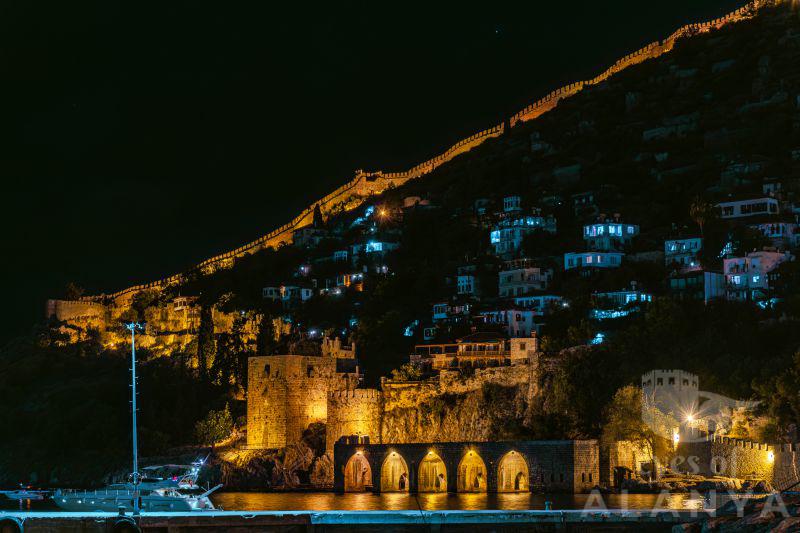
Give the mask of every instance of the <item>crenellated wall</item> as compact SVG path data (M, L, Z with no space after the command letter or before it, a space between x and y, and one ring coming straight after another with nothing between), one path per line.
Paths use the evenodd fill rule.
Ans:
M334 445L341 436L352 435L368 436L374 442L380 442L380 427L382 412L382 396L379 390L371 389L356 389L330 392L328 395L327 408L326 437L326 450L333 450Z
M314 207L319 206L324 215L354 208L372 194L379 194L392 187L396 187L427 174L456 157L478 146L487 140L502 135L505 130L505 122L460 140L442 153L403 172L371 172L357 171L355 178L307 207L291 221L256 240L222 254L206 259L190 270L209 273L221 268L229 268L236 258L285 243L291 243L292 231L312 223ZM628 67L659 56L672 50L678 40L690 36L711 31L732 23L750 18L763 8L787 3L791 0L753 0L742 7L722 17L706 22L686 25L678 29L665 39L657 41L621 58L598 75L590 79L569 84L554 91L510 117L507 124L512 128L521 122L531 120L555 108L561 100L577 94L586 87L596 85ZM182 282L185 274L177 274L160 280L127 288L115 293L86 297L85 301L110 302L122 307L129 305L134 294L145 289L160 289Z

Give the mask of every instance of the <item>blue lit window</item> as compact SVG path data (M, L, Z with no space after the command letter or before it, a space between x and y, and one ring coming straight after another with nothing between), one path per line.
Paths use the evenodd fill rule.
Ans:
M754 275L752 278L753 283L759 283L760 279L760 276L758 275Z

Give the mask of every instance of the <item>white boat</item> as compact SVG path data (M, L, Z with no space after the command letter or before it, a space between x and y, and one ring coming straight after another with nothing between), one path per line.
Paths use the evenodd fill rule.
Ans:
M211 510L215 509L208 496L221 485L215 487L199 495L192 495L179 492L176 488L166 487L149 489L126 484L112 485L102 489L81 491L56 491L52 497L55 504L63 510L72 511L132 512L138 509L144 512L178 512ZM137 494L139 506L135 506Z
M198 495L183 493L178 489L197 489L196 480L205 461L197 461L189 465L167 465L142 468L146 471L153 471L163 468L178 467L187 470L179 475L163 478L144 477L139 470L138 463L137 398L136 357L135 348L135 330L144 330L144 324L130 323L125 326L131 331L132 349L132 435L133 467L129 482L111 485L99 490L57 490L51 498L57 506L67 511L104 511L109 512L132 511L135 516L141 512L198 511L215 509L208 496L223 485L218 485Z
M34 490L23 487L20 487L20 489L11 491L0 491L0 495L1 495L11 500L20 501L28 500L33 501L39 501L44 500L48 491Z

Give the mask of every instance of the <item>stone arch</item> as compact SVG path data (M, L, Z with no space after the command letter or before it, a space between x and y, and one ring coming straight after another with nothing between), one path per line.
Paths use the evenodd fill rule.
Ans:
M464 455L459 464L457 470L457 492L487 492L487 470L484 461L477 452L470 450Z
M360 452L356 452L348 461L344 470L344 492L359 492L367 490L372 487L372 472L370 463L364 455Z
M428 451L420 462L417 477L417 482L418 492L447 492L447 474L446 465L439 455L432 451Z
M530 483L529 468L524 456L519 452L512 450L505 454L500 461L498 465L497 480L497 488L498 492L529 492Z
M388 454L383 463L381 469L381 473L380 488L382 492L405 492L409 491L410 480L408 467L406 462L402 456L398 453L393 451Z

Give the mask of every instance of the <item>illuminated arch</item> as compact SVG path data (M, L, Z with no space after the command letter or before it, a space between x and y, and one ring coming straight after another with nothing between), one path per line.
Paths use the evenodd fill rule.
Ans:
M372 476L371 467L368 461L361 452L356 452L348 461L345 467L344 474L344 488L345 492L358 492L367 490L372 487Z
M402 456L396 452L391 452L384 461L381 468L381 492L405 492L409 491L410 480L408 467Z
M513 450L503 456L498 466L497 487L498 492L529 492L529 471L527 463L523 455Z
M487 472L485 464L481 457L475 451L469 451L464 456L460 462L457 469L457 492L487 492Z
M442 459L434 451L429 451L420 462L417 481L418 492L447 492L447 474L446 467Z

